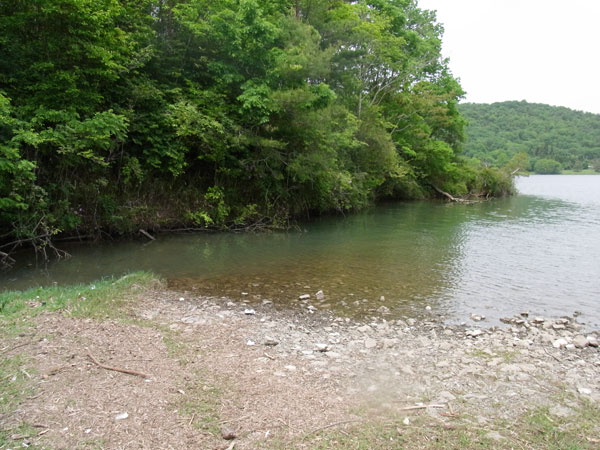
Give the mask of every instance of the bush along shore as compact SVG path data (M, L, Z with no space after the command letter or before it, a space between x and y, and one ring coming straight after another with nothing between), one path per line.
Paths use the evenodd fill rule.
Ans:
M420 9L415 1L393 0L373 2L253 0L210 2L202 0L92 2L77 0L62 0L59 7L52 1L0 3L0 87L0 260L21 244L32 245L47 255L59 252L52 246L59 238L91 238L171 229L231 229L287 226L289 220L327 212L347 212L368 206L379 199L415 199L437 196L437 189L453 196L499 196L513 191L509 173L461 156L465 122L456 107L464 93L441 55L442 29L432 12Z
M466 325L448 325L436 319L434 310L424 317L386 321L385 315L362 321L335 315L312 306L313 295L293 308L281 309L267 299L242 301L172 291L148 274L134 274L119 279L78 286L0 294L0 331L2 338L0 376L0 448L125 448L196 448L249 449L326 448L413 449L478 448L595 449L600 444L600 356L597 333L583 328L574 318L547 318L519 315L507 320L507 326L484 328L475 314Z

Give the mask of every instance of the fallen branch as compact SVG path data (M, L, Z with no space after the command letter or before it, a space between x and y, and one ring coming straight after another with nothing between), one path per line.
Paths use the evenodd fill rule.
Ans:
M96 365L106 370L114 371L132 375L141 377L145 379L148 378L145 374L132 370L113 367L105 365L96 360L92 354L88 352L87 355Z
M454 202L462 202L465 200L458 198L457 198L446 192L442 190L436 186L432 184L431 185L435 191L442 195L446 197L450 200Z
M400 410L402 411L417 410L431 408L444 408L447 406L443 405L416 405L418 406L413 406L401 408Z

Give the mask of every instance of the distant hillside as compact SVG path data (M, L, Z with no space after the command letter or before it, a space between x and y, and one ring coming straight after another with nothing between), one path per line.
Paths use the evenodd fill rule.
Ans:
M540 169L551 160L558 161L563 169L578 170L593 168L600 172L600 115L576 111L563 107L556 107L543 104L528 103L524 101L511 101L502 103L484 104L465 103L459 105L459 110L468 121L467 132L467 139L464 146L464 155L474 157L493 166L501 167L507 164L520 153L525 153L529 158L529 170ZM516 159L528 160L521 154Z

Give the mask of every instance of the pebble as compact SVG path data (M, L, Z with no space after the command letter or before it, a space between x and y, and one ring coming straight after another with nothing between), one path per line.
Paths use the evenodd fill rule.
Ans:
M279 344L279 341L271 337L266 337L263 343L266 346L275 346Z
M255 315L256 313L256 311L255 310L250 308L251 309L245 309L244 312L245 315Z
M578 335L573 338L572 343L578 348L584 348L589 345L587 338L582 335Z
M306 300L310 299L310 294L303 294L299 296L299 300Z
M560 405L555 405L555 406L549 409L549 413L555 416L560 417L566 418L567 417L573 416L575 413L573 410L567 407Z
M127 412L123 412L125 413L121 413L115 416L115 421L123 420L128 418L129 416Z
M480 315L476 314L471 314L471 316L470 316L473 321L481 321L485 320L485 316Z
M322 352L327 352L329 349L329 345L327 344L319 343L315 345L315 351Z
M236 438L237 436L234 430L230 428L224 427L219 431L221 431L221 435L223 439L228 440L232 440Z
M324 292L321 290L319 290L315 295L316 299L319 300L323 300L325 297Z

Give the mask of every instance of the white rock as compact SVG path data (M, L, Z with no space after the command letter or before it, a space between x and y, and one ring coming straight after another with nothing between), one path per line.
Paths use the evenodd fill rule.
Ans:
M315 345L315 350L319 352L326 352L330 349L329 348L328 344L319 343Z
M568 345L568 341L567 340L563 338L558 338L560 339L554 340L552 344L554 348L560 348L564 347Z
M586 339L587 341L589 346L594 347L598 347L599 345L598 340L596 337L592 336L587 336Z
M179 300L181 302L183 302L185 299L182 297L180 297Z
M407 417L405 417L403 421L403 424L408 426L409 424L410 426L410 419Z
M324 292L322 290L318 290L320 291L316 292L315 296L317 300L323 300L325 297Z
M248 340L246 344L248 346L253 346L257 344L254 341L250 340Z
M365 348L370 349L377 347L377 341L374 339L369 338L365 340Z
M121 413L117 415L116 415L114 419L117 421L127 419L129 416L127 412L123 412L125 413Z
M480 315L476 314L471 314L471 316L470 316L473 321L480 321L485 320L485 316Z
M430 311L432 310L431 305L430 307L429 305L425 307L425 310Z
M287 365L283 367L285 368L285 369L289 371L296 371L296 366L292 365Z
M310 294L303 294L299 296L299 300L306 300L310 299Z
M245 309L244 312L245 315L255 315L256 313L256 311L255 310L250 308L251 309Z
M475 337L479 336L483 334L483 331L480 329L474 329L472 330L467 330L466 333L467 336Z
M241 292L241 295L244 296L248 296L249 295L248 292Z

